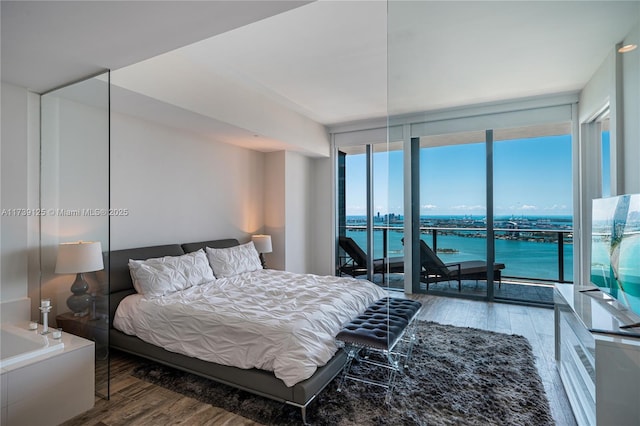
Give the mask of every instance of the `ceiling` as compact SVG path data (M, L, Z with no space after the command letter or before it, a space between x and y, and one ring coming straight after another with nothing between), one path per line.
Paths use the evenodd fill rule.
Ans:
M1 0L1 80L42 93L76 80L109 69L118 69L157 55L300 6L310 2L293 0L269 1L252 0L233 1L14 1Z
M374 117L410 113L508 99L581 90L616 43L620 42L639 17L638 2L576 1L561 2L535 1L491 2L427 1L409 2L357 1L344 2L318 1L313 3L191 45L167 54L165 58L173 56L191 69L192 82L204 86L197 78L208 74L198 71L203 69L256 91L324 125L331 125Z
M311 2L269 1L241 2L2 2L2 79L39 92L103 68L113 69L113 80L128 92L127 105L131 111L137 93L148 112L150 102L160 102L167 113L159 119L180 127L192 113L200 132L210 134L221 126L229 128L224 141L267 151L295 144L269 130L259 119L293 117L329 127L347 122L540 95L579 91L640 17L640 1L391 1L321 1Z

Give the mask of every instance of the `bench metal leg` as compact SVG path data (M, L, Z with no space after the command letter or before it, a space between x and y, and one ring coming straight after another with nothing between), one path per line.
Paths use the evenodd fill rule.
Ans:
M389 351L381 351L369 348L357 347L352 347L349 351L350 358L345 366L344 373L337 391L341 391L346 379L353 380L362 383L383 387L387 389L385 400L386 404L390 401L394 386L394 384L397 373L401 371L400 365L397 355ZM352 363L355 359L362 363L371 365L388 370L388 381L378 381L363 377L350 374ZM364 349L366 352L371 351L381 354L383 361L376 361L371 359L368 354L360 357L359 353Z
M348 351L347 361L343 369L343 373L338 386L337 391L341 392L345 381L349 375L349 372L351 368L353 361L358 355L360 348L350 347Z
M372 305L361 315L345 326L341 332L336 336L337 340L345 344L348 356L340 382L338 386L338 391L342 390L345 380L349 379L367 384L379 386L386 388L385 402L389 404L394 390L397 374L403 372L408 366L415 340L415 321L421 306L419 302L403 299L383 298ZM363 376L359 376L351 373L353 362L356 358L359 362L385 369L388 374L388 380L373 380ZM376 330L376 337L372 338L370 330ZM429 284L427 280L427 289Z
M402 371L403 367L408 369L408 364L415 341L415 327L412 323L408 328L408 336L402 338L406 345L406 351L398 351L380 350L361 346L353 345L349 346L348 353L348 358L337 390L341 392L344 385L344 381L348 379L367 384L383 387L387 389L385 399L385 403L389 403L393 394L397 374ZM383 382L354 375L350 373L354 360L388 370L388 380ZM376 361L370 358L369 353L376 353L382 356L383 361ZM401 367L401 358L404 358L403 362ZM397 343L393 346L397 347ZM367 354L361 355L363 353Z

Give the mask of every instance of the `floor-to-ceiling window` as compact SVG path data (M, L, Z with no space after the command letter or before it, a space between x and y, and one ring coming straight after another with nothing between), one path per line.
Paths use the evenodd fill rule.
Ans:
M543 304L552 304L552 283L572 280L573 235L572 134L571 120L574 106L563 98L547 106L484 114L482 106L461 112L455 119L421 121L403 126L403 143L357 145L337 146L344 184L338 197L345 207L339 212L340 234L352 237L372 261L383 259L390 264L394 257L406 256L404 268L385 275L372 273L368 278L408 291ZM446 276L426 263L428 255L450 269L469 267L469 262L485 263L485 274L464 273L460 280L453 274Z
M421 290L437 293L450 293L463 292L467 294L485 296L487 286L475 283L470 287L466 281L447 280L437 271L437 265L424 259L424 250L431 250L435 256L445 264L455 265L468 261L486 259L486 169L485 165L486 149L484 132L467 132L424 137L420 139L419 163L420 237L428 247L420 247L423 265L421 273Z
M552 303L552 283L572 281L573 247L572 168L572 151L571 122L495 130L494 134L493 155L493 178L495 258L506 265L502 273L504 284L496 293L496 298L541 303Z

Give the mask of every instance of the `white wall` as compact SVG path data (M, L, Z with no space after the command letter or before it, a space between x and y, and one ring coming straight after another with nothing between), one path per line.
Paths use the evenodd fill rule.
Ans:
M16 300L20 307L19 315L23 318L29 316L28 303L24 303L26 297L39 298L39 283L36 275L30 274L29 259L37 249L30 245L37 233L38 218L34 216L26 216L24 212L8 211L4 209L36 209L38 205L37 188L39 177L39 139L38 124L39 96L31 93L26 89L2 82L1 89L1 119L0 174L0 208L4 211L0 219L0 302L3 302L3 310L10 311L9 303ZM11 319L5 316L3 311L3 320Z
M618 142L612 144L612 176L613 194L636 193L640 192L640 122L640 49L620 55L612 46L612 50L582 91L580 95L578 120L581 125L580 142L580 168L579 175L580 205L580 217L582 225L578 237L582 254L581 274L585 277L589 274L590 263L591 219L591 200L601 196L599 189L600 182L598 173L600 160L599 147L594 144L598 139L597 135L590 137L590 128L584 124L594 119L604 106L609 105L611 116L611 140ZM626 36L623 44L632 43L640 44L640 23ZM619 91L616 84L620 84Z
M640 48L622 55L623 95L623 102L624 116L623 131L625 143L624 146L624 176L623 193L640 193L640 72ZM625 39L623 44L628 44L633 43L640 46L640 24L638 24Z
M626 54L618 54L614 48L590 80L581 93L579 121L583 123L593 118L594 114L610 101L612 119L618 117L618 120L611 120L611 128L612 140L621 140L622 144L618 148L622 153L615 155L616 146L613 146L612 158L618 158L620 171L617 175L612 177L612 182L617 182L618 194L640 192L640 170L638 166L640 159L640 48ZM640 23L626 36L622 44L640 44ZM620 92L616 91L617 80L621 81Z
M332 180L334 164L331 158L315 158L310 160L311 164L311 180L309 206L310 213L308 251L310 258L308 264L310 273L322 275L333 275L335 271L334 253L335 249L335 217L334 184Z
M613 49L580 93L579 106L579 120L581 123L593 118L593 116L611 101L613 101L612 97L616 95L613 92L615 83L614 76L614 71L615 59Z
M329 138L324 126L276 102L258 91L247 89L217 70L199 65L195 61L185 60L184 52L174 51L119 69L112 74L112 83L122 88L214 119L251 132L287 145L288 149L320 156L329 156ZM189 75L195 80L183 83L176 76ZM215 102L206 96L201 93L215 93Z
M328 158L310 158L294 152L279 151L266 154L264 187L265 201L265 221L264 232L272 236L273 253L265 255L268 267L302 273L333 274L333 247L334 242L333 221L333 188L331 179L332 161Z
M264 233L271 235L272 239L273 252L265 255L265 259L267 267L275 269L286 270L286 264L286 155L284 151L278 151L265 154L265 161L264 178L262 188L264 192L265 201L264 222Z
M27 216L9 213L4 209L19 209L27 207L27 191L28 179L26 165L28 160L27 153L27 127L28 91L2 82L2 128L1 133L2 139L1 152L1 201L3 213L0 219L1 229L1 245L2 253L0 266L1 272L2 291L0 295L0 302L27 296L27 257L24 253L28 250L27 239Z
M310 205L313 195L311 185L311 159L294 152L286 152L285 161L285 188L286 232L286 271L301 273L306 273L310 271L311 247L315 242L310 237L310 228L312 224L310 218Z
M593 132L586 123L593 120L605 107L609 106L611 115L615 118L616 112L615 73L615 55L613 49L581 92L578 107L578 122L582 125L579 127L577 160L573 162L579 166L573 171L574 189L574 282L581 283L588 279L590 272L591 244L591 199L601 197L600 187L601 180L598 171L600 167L600 147L596 145L600 138L589 137ZM615 139L616 127L615 120L611 120L612 140Z
M329 159L314 159L290 152L263 153L216 142L155 123L113 112L111 126L111 208L128 208L129 216L111 217L111 250L149 245L232 237L247 242L253 233L266 232L273 235L274 252L266 255L268 266L304 272L331 273L332 210L331 165ZM2 179L1 194L2 208L39 208L39 96L17 87L2 83ZM38 219L3 216L0 221L2 227L0 268L2 276L1 302L23 298L33 293L35 307L40 296ZM69 283L61 277L50 276L49 295L63 311ZM39 319L38 309L32 308L31 318Z
M119 113L113 111L111 126L111 208L129 209L129 216L111 217L111 250L162 244L191 242L223 238L236 238L243 242L249 241L251 233L261 232L263 227L263 186L264 154L230 145L219 143L181 131Z

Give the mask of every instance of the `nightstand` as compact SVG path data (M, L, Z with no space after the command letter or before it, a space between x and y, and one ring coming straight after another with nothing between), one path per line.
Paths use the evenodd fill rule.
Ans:
M62 328L63 331L69 333L94 341L96 344L96 359L101 359L106 358L108 351L108 322L104 319L91 319L90 315L80 316L76 316L71 312L67 312L56 316L56 321L57 327Z

